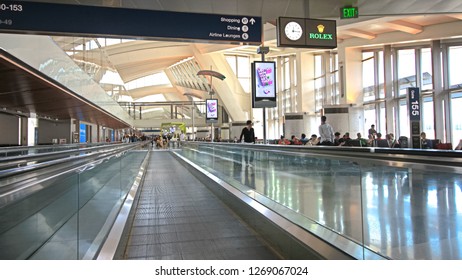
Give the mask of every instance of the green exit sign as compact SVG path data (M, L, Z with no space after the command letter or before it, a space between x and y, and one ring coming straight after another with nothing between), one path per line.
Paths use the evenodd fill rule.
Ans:
M358 8L356 7L344 7L340 9L340 15L341 19L358 18L359 14L358 12Z

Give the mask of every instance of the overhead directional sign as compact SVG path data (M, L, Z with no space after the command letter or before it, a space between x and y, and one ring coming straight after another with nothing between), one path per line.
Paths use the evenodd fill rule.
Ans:
M254 45L260 45L262 38L262 17L247 16L188 13L118 8L60 4L16 1L0 1L0 32L29 33L92 36L104 36L147 39L158 39L162 38L195 41L199 40Z

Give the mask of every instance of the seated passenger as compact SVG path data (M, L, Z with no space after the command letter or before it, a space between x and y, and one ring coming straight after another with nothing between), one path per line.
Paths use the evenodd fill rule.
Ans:
M316 134L312 134L310 139L307 144L307 145L312 146L318 145L320 141L320 137L319 139Z
M425 132L421 132L420 136L421 140L421 149L430 149L432 147L431 142L431 141L426 138L426 134Z
M358 140L361 147L369 146L368 145L368 141L366 139L362 138L361 132L360 134L358 131L356 140Z
M389 147L392 148L398 148L400 147L398 142L395 138L394 140L394 134L392 133L390 133L386 135L386 139Z
M290 141L287 139L282 135L281 134L280 140L278 142L279 145L290 145Z
M339 146L340 144L340 132L335 132L334 135L334 146Z
M306 136L306 134L302 133L301 136L300 143L301 141L302 145L306 145L307 144L309 140Z
M303 143L294 135L291 136L290 144L293 145L300 145Z
M349 146L348 142L351 140L350 135L349 137L349 132L346 132L342 138L340 139L339 140L339 146Z

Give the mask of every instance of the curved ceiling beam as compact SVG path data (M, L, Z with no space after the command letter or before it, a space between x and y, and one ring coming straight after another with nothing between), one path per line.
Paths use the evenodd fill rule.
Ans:
M222 74L218 72L211 70L200 70L197 74L197 75L201 75L215 77L221 80L224 80L226 77Z

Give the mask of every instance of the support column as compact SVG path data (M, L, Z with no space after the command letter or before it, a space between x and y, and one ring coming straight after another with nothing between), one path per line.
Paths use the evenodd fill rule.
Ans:
M22 117L20 118L21 124L20 139L20 143L18 143L22 146L27 146L28 144L28 118L26 117Z
M442 78L443 76L440 69L442 69L442 64L441 55L442 51L441 42L438 40L434 40L431 45L432 53L432 65L433 73L432 77L434 90L434 119L435 135L436 139L441 139L442 142L447 142L448 137L445 132L449 131L448 126L449 125L445 120L449 120L447 107L448 103L448 97L444 93L443 81Z
M345 92L340 92L340 104L353 104L362 106L363 102L362 81L362 52L360 49L350 48L342 48L338 48L339 64L339 69L343 69L340 74L344 77L341 79L344 83L343 88Z
M391 45L387 45L383 47L384 57L384 87L385 95L386 117L386 131L391 132L397 137L397 130L395 124L396 117L395 113L398 109L398 104L397 100L393 97L393 85L392 56L392 52Z

